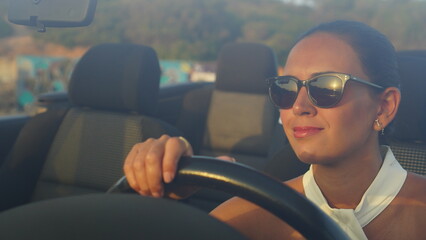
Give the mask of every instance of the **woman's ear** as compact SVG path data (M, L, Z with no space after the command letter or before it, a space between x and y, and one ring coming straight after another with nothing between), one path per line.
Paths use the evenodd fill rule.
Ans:
M378 119L384 128L385 127L393 120L397 112L400 102L401 98L401 94L398 88L394 87L388 87L380 94L379 99L379 104Z

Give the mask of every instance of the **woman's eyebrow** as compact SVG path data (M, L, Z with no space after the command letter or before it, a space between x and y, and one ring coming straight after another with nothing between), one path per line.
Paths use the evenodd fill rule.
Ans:
M334 71L325 71L321 72L316 72L311 74L311 78L314 77L324 74L337 73Z
M323 74L336 73L335 71L324 71L320 72L316 72L311 74L309 78L310 79ZM284 74L283 76L291 77L296 79L300 80L299 78L293 75L286 75Z

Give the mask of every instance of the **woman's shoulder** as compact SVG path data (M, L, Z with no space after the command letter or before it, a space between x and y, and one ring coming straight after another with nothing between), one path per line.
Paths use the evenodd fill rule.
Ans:
M423 202L426 207L426 180L426 176L420 175L413 173L408 173L406 181L404 188L404 192L413 198L417 199L421 199L425 200L424 202Z
M304 195L303 179L303 175L300 176L295 178L294 178L284 182L284 184L285 184L299 193Z
M396 232L403 233L405 239L419 239L419 236L423 236L426 234L426 230L424 227L424 223L426 220L426 177L412 173L408 173L406 181L398 196L394 199L393 204L395 210L393 216L394 222L399 226L399 230Z
M413 212L413 214L419 214L421 213L425 215L424 218L426 221L426 177L424 176L412 173L408 173L406 181L397 197L394 202L397 205L402 206L408 211L411 209Z

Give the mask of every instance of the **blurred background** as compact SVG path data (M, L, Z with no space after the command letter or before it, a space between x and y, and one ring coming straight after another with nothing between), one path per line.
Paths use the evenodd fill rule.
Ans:
M214 81L215 61L220 48L228 42L256 42L266 44L275 50L279 65L283 65L288 52L297 36L318 23L338 19L346 19L364 22L376 28L388 36L398 50L426 49L426 0L98 0L94 22L88 27L56 29L48 28L46 33L38 33L36 29L10 24L7 19L8 0L0 0L0 116L23 113L27 113L39 94L58 91L66 91L69 78L75 64L88 48L99 43L114 42L142 44L153 47L158 53L163 74L161 80L161 85L176 84L192 81Z

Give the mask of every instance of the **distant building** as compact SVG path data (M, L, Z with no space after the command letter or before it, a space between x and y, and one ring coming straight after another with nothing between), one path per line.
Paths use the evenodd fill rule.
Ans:
M7 83L15 82L17 78L18 74L16 59L13 57L0 57L0 82Z

